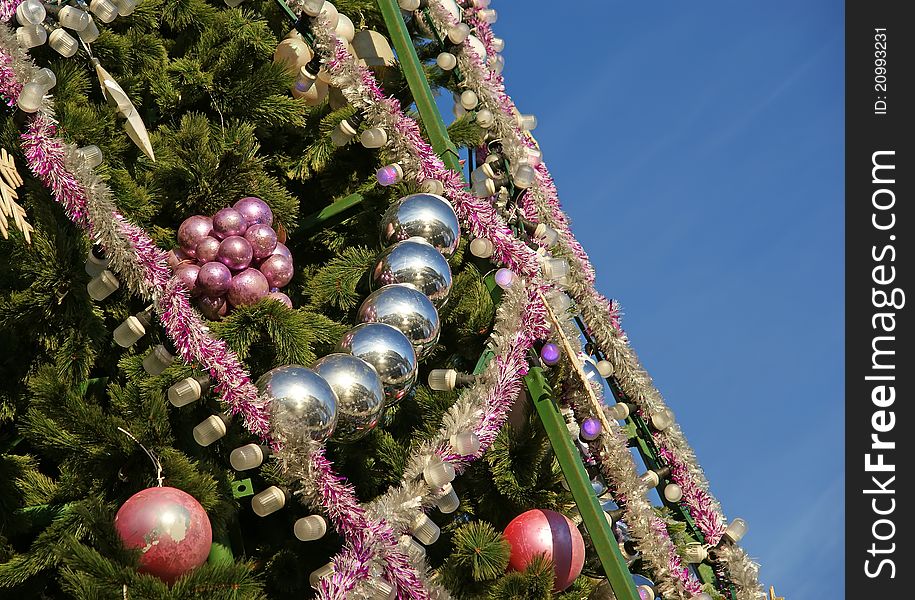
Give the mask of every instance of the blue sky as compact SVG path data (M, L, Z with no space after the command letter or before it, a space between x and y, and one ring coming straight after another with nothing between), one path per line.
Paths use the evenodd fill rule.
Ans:
M844 124L843 3L826 0L754 3L713 0L701 2L502 2L492 2L499 14L495 32L506 40L506 82L518 107L540 119L536 133L575 231L596 265L600 291L623 302L625 327L637 352L686 432L728 517L744 516L751 527L742 545L762 563L762 581L790 599L834 598L844 596L844 447L844 295Z

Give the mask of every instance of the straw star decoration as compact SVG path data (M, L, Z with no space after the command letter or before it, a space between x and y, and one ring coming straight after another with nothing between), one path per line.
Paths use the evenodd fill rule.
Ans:
M17 170L13 156L4 149L0 147L0 234L7 240L9 236L9 228L10 222L21 231L27 243L31 242L30 235L34 228L26 220L26 210L17 203L18 197L16 189L22 185L23 181Z

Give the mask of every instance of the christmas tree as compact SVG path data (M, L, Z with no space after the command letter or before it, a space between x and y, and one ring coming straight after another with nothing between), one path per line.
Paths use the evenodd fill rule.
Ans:
M95 0L43 4L37 0L0 0L0 92L5 102L0 140L0 226L0 315L3 352L0 405L0 595L27 598L715 598L758 599L757 568L738 545L747 525L725 519L686 440L620 329L617 305L596 292L589 259L572 234L532 131L537 120L518 112L503 87L501 49L488 0L338 1ZM455 121L445 127L431 92L455 93Z

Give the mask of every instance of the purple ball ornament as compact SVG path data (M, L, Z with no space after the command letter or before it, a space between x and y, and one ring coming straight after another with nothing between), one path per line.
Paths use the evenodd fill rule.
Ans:
M199 266L192 264L181 264L174 272L173 278L181 282L193 297L201 292L197 284L200 268Z
M540 352L541 358L546 365L554 365L558 363L560 358L560 349L556 344L550 343L545 343Z
M401 166L395 163L382 167L376 171L376 178L379 184L386 187L397 183L403 178L403 172Z
M245 233L244 237L251 245L254 259L264 259L270 256L276 248L278 242L276 233L270 226L263 224L255 224L248 227Z
M274 255L281 255L286 257L292 260L292 255L290 251L286 245L282 242L278 242L275 248L271 254Z
M201 265L210 262L215 261L217 256L218 250L220 245L220 241L214 237L208 236L198 242L195 253L198 261Z
M293 260L281 255L273 255L262 262L259 267L260 272L264 275L271 288L281 288L288 284L292 278L294 273Z
M177 269L181 264L189 264L193 262L193 258L179 248L175 248L167 253L167 258L166 258L168 266L173 270Z
M514 282L516 278L516 274L508 268L501 268L496 271L494 278L495 282L501 289L508 289Z
M209 217L195 215L185 220L179 227L177 234L177 240L180 247L184 252L190 256L195 256L196 245L203 239L210 235L213 230L213 220Z
M201 291L207 296L213 298L224 295L228 290L232 280L232 274L228 267L220 262L209 262L200 267L197 280L197 284Z
M236 275L232 278L227 296L230 304L235 307L253 304L265 297L268 293L270 287L266 278L258 269L249 268Z
M244 216L238 211L232 208L223 208L213 216L213 234L220 239L224 239L233 236L240 236L244 234L248 226Z
M199 298L198 305L201 312L206 318L214 321L218 321L225 317L228 312L229 307L225 296L213 297L205 297Z
M580 436L583 441L592 441L598 438L602 430L601 422L597 419L588 417L582 422L580 428Z
M270 299L273 299L283 304L289 308L293 308L291 299L284 293L277 291L271 291L266 297Z
M220 244L217 256L218 261L222 263L234 271L240 271L249 267L253 257L253 250L251 244L243 237L237 235L233 235L225 238Z
M273 223L273 213L269 206L262 200L256 197L245 197L234 204L233 208L244 216L248 226L259 224L265 225L271 227Z

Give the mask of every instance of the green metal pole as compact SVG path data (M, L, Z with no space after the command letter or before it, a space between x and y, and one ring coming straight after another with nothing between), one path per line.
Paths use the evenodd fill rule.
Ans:
M306 231L326 227L337 224L347 218L351 209L359 205L365 199L362 195L355 193L338 200L329 205L320 211L306 217L302 223L301 228Z
M441 118L430 87L401 13L397 0L377 0L379 5L399 62L413 96L416 105L434 150L441 157L448 168L462 174L459 155L447 132L447 128Z
M572 442L564 420L552 396L542 370L534 366L524 378L530 396L543 424L563 473L601 562L610 586L618 600L640 600L635 585L607 520L599 504L577 449Z

